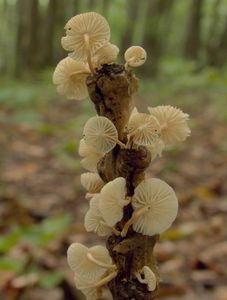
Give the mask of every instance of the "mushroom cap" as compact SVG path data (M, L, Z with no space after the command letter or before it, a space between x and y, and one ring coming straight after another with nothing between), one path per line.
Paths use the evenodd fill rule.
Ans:
M81 157L84 157L92 155L97 153L94 147L91 146L87 144L84 140L85 139L81 139L79 144L78 153Z
M150 178L144 180L136 187L135 192L132 198L132 205L135 212L140 209L146 207L149 209L138 217L136 221L133 224L133 229L137 232L147 235L152 236L156 234L160 234L169 228L176 217L178 209L178 203L177 198L174 191L168 184L161 180L156 178Z
M159 137L160 133L161 130L160 125L156 118L148 114L142 113L135 113L130 117L128 125L128 130L129 134L133 136L133 142L140 145L147 145L151 144Z
M89 192L92 193L96 193L100 192L101 188L104 186L104 182L103 181L97 173L94 173L89 172L81 174L81 183L84 188Z
M119 53L119 48L115 45L109 43L98 49L94 56L92 57L92 61L93 65L95 68L99 68L103 65L106 64L110 64L114 62L116 60Z
M86 157L81 160L80 162L83 168L91 172L97 172L97 165L99 161L103 156L103 153L102 155L97 153L98 154L94 154Z
M154 160L157 156L161 157L162 156L162 152L165 146L164 142L160 138L156 140L152 143L153 144L147 145L147 147L151 154L151 159Z
M73 75L74 73L79 72L87 72L87 69L85 64L81 62L77 62L69 57L66 57L59 62L53 74L53 83L57 86L56 88L59 94L66 96L68 99L72 99L81 100L87 97L88 96L88 92L86 82L87 74L77 74Z
M144 279L147 281L148 291L154 291L156 287L157 283L157 281L156 277L154 273L148 266L144 266L142 270L142 271L144 275Z
M95 148L97 152L104 152L104 153L108 152L114 148L116 144L116 142L118 138L118 133L116 128L112 122L107 118L102 116L96 116L91 118L90 118L85 125L83 133L84 135L84 139L87 144Z
M106 273L107 269L98 265L89 259L87 255L89 253L97 260L107 264L111 264L112 262L111 258L109 255L108 250L104 247L99 245L88 248L85 246L79 243L74 243L68 248L67 255L68 263L70 267L75 274L75 275L79 276L83 279L89 281L95 281L99 279L100 277Z
M146 52L142 47L138 46L131 46L131 47L127 49L124 55L125 60L128 65L132 67L138 67L144 64L146 60L147 56Z
M86 300L95 300L99 298L98 295L97 289L94 287L88 287L91 286L93 284L95 284L95 282L91 282L83 279L79 276L75 275L74 277L74 281L77 289L81 290L82 293L86 296Z
M104 17L99 14L95 12L89 12L87 13L80 14L73 17L66 23L65 28L66 32L66 36L62 38L61 42L64 49L68 51L74 51L69 55L78 61L85 61L87 57L86 51L87 53L84 37L85 33L89 38L90 50L92 57L97 50L109 42L110 36L110 28L108 23Z
M85 217L85 221L84 226L85 224L85 229L89 232L95 232L99 235L97 236L106 236L111 234L112 230L108 225L106 225L101 214L99 209L99 205L100 195L98 194L93 197L90 202L90 208L86 214Z
M100 195L99 206L100 211L105 222L110 226L114 226L117 222L121 220L123 216L123 207L129 203L129 201L125 200L126 192L126 182L125 178L121 177L119 177L109 182L102 188Z
M148 109L150 113L150 114L157 118L161 126L161 137L165 144L167 145L171 145L178 142L183 141L190 135L190 130L188 126L187 122L189 118L189 115L182 112L180 109L167 105L168 106L164 106L150 107Z

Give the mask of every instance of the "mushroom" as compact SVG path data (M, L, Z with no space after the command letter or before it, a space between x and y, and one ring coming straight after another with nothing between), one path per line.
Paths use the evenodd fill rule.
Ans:
M99 207L100 194L96 194L91 200L90 203L90 208L86 214L85 217L85 229L89 232L95 232L100 236L106 236L111 234L111 232L113 232L117 235L121 234L114 228L106 224L106 223L103 218L101 213Z
M53 83L57 86L57 90L60 94L65 96L69 99L73 99L82 100L88 96L88 92L86 83L86 79L90 71L87 69L85 64L81 62L77 62L69 57L66 57L58 63L55 70L53 74Z
M168 105L166 106L149 107L148 109L151 115L157 118L161 126L161 137L165 144L167 145L171 145L177 142L184 141L190 134L190 130L188 126L187 122L189 118L189 115L182 112L180 109Z
M160 133L160 125L156 118L151 116L151 115L143 113L135 113L130 117L128 125L128 144L130 144L132 140L135 144L143 145L147 145L151 144L159 137Z
M132 206L134 210L131 218L125 224L121 234L123 237L126 236L129 227L132 225L135 231L144 235L152 236L156 234L160 234L169 228L176 217L178 209L178 203L177 198L174 191L168 184L161 180L156 178L150 178L144 180L136 187L135 192L132 198Z
M154 273L148 266L144 266L141 271L141 272L138 272L135 274L139 282L142 283L147 284L147 287L148 291L154 291L156 287L157 283L157 281L156 277ZM141 273L144 275L144 278L141 277Z
M83 133L84 137L84 141L89 145L95 148L97 152L104 152L104 153L108 152L114 148L116 144L118 144L122 147L125 148L124 144L118 140L118 133L116 128L112 122L107 118L102 116L96 116L91 118L86 122Z
M150 152L151 154L151 159L154 160L157 156L161 157L162 156L162 152L165 146L164 142L160 139L160 138L156 140L151 144L146 146Z
M146 52L142 47L138 46L131 46L131 47L127 49L124 55L125 60L126 62L125 67L127 68L128 66L133 67L138 67L144 64L146 60L147 56Z
M86 169L89 171L93 172L97 172L97 164L100 159L104 156L104 153L100 153L95 150L95 148L87 144L84 140L85 139L81 139L80 142L78 151L80 156L84 157L81 161L81 165Z
M107 270L116 270L116 265L112 264L112 260L109 255L108 250L104 247L99 245L89 248L79 243L74 243L68 248L67 255L68 263L70 267L75 274L75 275L79 276L83 279L90 281L95 281L105 274Z
M118 177L112 181L108 182L102 189L100 193L99 208L103 218L106 223L110 226L114 226L117 222L121 220L123 216L123 207L129 204L130 200L126 199L126 182L125 178L121 177Z
M94 12L89 12L81 14L75 16L68 21L65 26L66 36L62 38L61 42L64 49L68 51L73 51L70 55L72 58L78 61L83 61L87 60L90 68L91 72L95 72L92 65L91 58L97 50L109 42L110 36L110 30L109 25L105 18L99 14Z
M84 188L90 193L99 193L101 189L104 185L104 183L103 181L97 173L94 173L89 172L81 174L81 183Z
M92 58L92 65L96 68L100 68L102 65L107 64L111 64L116 60L119 53L119 48L115 45L109 43L98 49L94 56Z

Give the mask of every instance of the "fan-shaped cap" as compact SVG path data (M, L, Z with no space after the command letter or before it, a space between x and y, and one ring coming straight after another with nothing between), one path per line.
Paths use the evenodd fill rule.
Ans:
M103 156L104 155L98 154L93 154L95 155L91 155L86 157L81 160L81 162L80 162L83 168L91 172L97 172L97 165L99 161Z
M94 147L91 146L87 144L84 140L85 139L81 139L79 144L78 153L81 157L84 157L92 155L97 153L97 152Z
M146 60L147 56L146 52L142 47L138 46L133 46L129 48L128 48L125 53L124 56L126 62L129 66L134 67L138 67L144 64Z
M75 275L74 277L74 281L77 289L81 290L81 292L85 295L86 299L87 300L97 300L99 297L96 287L90 287L95 282L91 282L83 279L79 276Z
M96 193L100 192L101 188L104 186L104 182L103 181L97 173L94 173L89 172L81 174L81 183L84 188L90 193Z
M187 122L189 118L189 115L182 112L180 109L167 105L168 106L164 106L150 107L148 109L150 113L150 114L157 118L161 126L161 137L165 144L167 145L171 145L177 142L184 141L190 134L190 130L188 126Z
M165 146L164 142L160 139L160 138L156 140L151 144L147 146L147 147L151 154L151 159L154 160L157 156L161 157L162 156L162 152Z
M95 68L99 68L103 65L106 64L110 64L114 62L116 60L119 53L119 48L115 45L109 43L98 49L94 56L92 57L92 61L93 65Z
M112 230L104 221L99 209L99 205L100 195L98 194L93 197L90 202L90 208L86 214L85 217L85 229L89 232L95 232L100 236L106 236L110 234L111 234Z
M161 128L159 123L156 118L148 114L142 113L136 113L131 116L129 120L128 127L129 135L133 136L133 142L140 145L147 145L151 144L159 137Z
M97 13L93 12L89 12L81 14L75 16L68 21L65 26L66 36L62 38L61 42L64 49L68 51L74 51L69 55L78 61L85 61L87 52L85 40L85 34L89 39L89 44L92 57L98 49L107 44L110 38L110 30L109 25L104 17Z
M90 118L85 125L83 133L84 135L84 139L87 144L95 148L97 152L108 152L114 148L116 144L118 137L118 133L116 128L114 125L108 118L100 116L97 116Z
M133 224L133 229L137 232L147 235L152 236L156 234L160 234L169 228L176 217L178 208L178 203L177 198L174 191L168 184L161 180L156 178L148 179L143 181L136 187L134 195L132 199L132 205L135 212L145 207L146 211L139 216Z
M154 291L156 287L157 283L157 281L156 277L154 273L148 266L144 266L142 270L142 271L144 275L144 279L146 280L148 288L148 291Z
M99 245L89 248L79 243L74 243L68 248L67 255L68 263L70 267L75 273L75 275L80 276L82 279L90 281L95 281L99 279L103 275L104 275L107 270L107 268L101 266L92 261L88 258L88 254L91 254L93 258L105 264L111 264L112 262L111 258L109 255L108 250L104 247Z
M126 181L123 177L119 177L109 182L102 188L100 195L99 206L100 211L105 222L110 226L114 226L117 222L121 220L123 216L123 207L129 203L129 201L125 200L126 194Z
M88 96L88 92L86 84L86 79L88 75L88 71L85 64L80 62L77 62L70 58L71 57L66 57L58 63L53 75L53 83L57 86L57 90L60 94L65 96L70 99L74 99L81 100L87 97Z

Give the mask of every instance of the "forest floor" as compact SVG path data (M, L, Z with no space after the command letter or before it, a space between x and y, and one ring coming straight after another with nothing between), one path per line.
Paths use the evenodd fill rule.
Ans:
M72 275L66 263L66 250L70 243L77 241L89 245L104 243L104 239L98 239L96 235L86 233L83 224L83 217L89 205L84 198L84 192L80 185L80 175L82 171L77 153L78 145L84 123L94 112L90 101L78 102L61 99L47 89L33 87L30 92L15 85L12 90L17 94L16 99L5 89L0 95L0 152L1 156L0 175L0 300L41 300L49 298L53 300L78 300L83 298L73 285ZM215 98L210 98L203 91L193 92L194 103L188 100L188 92L175 94L170 97L164 97L167 104L177 105L190 114L192 135L184 144L163 153L163 157L154 162L148 172L153 176L164 180L174 188L178 196L180 207L177 219L171 229L162 235L155 249L161 277L160 299L198 299L227 300L227 273L226 269L227 257L227 188L226 184L227 178L227 130L226 121L220 118L214 104ZM149 104L156 95L149 96L145 92L136 100L140 107ZM159 96L160 103L163 97ZM35 94L35 99L30 101Z

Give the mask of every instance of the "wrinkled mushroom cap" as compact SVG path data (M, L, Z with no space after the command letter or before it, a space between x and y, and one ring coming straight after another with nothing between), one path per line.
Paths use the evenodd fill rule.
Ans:
M159 138L160 139L155 140L152 144L148 145L147 146L147 147L151 154L151 159L154 160L157 156L161 157L162 155L162 151L164 150L165 146L164 142Z
M108 152L114 148L116 144L116 142L118 138L118 133L116 128L114 125L108 118L100 116L96 116L91 118L90 118L85 125L83 133L84 135L84 139L87 144L95 148L97 152Z
M103 65L106 64L110 64L114 62L115 62L119 53L119 48L115 45L109 43L98 49L94 56L92 57L92 61L94 68L99 68Z
M86 61L86 47L84 37L85 33L89 38L90 50L92 57L98 49L107 44L110 38L110 30L109 25L105 18L99 14L95 12L89 12L87 13L80 14L73 17L66 23L65 28L66 32L66 36L62 38L61 42L64 49L68 51L73 51L70 55L72 58L78 61Z
M110 226L114 226L117 222L121 220L123 216L123 207L129 203L129 201L125 200L126 194L126 182L125 178L121 177L119 177L109 182L102 188L100 195L99 208L105 222Z
M136 211L147 206L148 210L141 215L133 224L133 229L137 232L147 235L152 236L156 234L160 234L169 228L176 217L178 209L178 203L177 198L174 191L168 184L161 180L156 178L151 178L144 180L136 187L135 192L132 199L132 204L134 211Z
M88 92L86 82L87 74L77 74L73 75L74 73L79 72L87 72L87 69L85 64L80 62L77 62L70 58L71 57L66 57L58 63L55 70L53 74L53 82L57 87L57 89L58 93L70 99L82 100L88 96Z
M133 46L129 48L128 48L125 53L124 56L126 62L129 66L134 67L138 67L144 64L146 60L147 55L145 50L142 47L138 46Z
M108 264L112 263L111 257L109 255L108 250L104 247L99 245L88 248L85 246L79 243L74 243L68 248L67 255L68 263L71 269L74 271L75 275L79 276L83 279L89 281L93 281L98 280L101 276L105 274L107 269L98 265L89 259L87 255L89 253L97 260L102 262Z
M159 123L156 118L148 114L142 113L135 113L129 118L128 129L129 135L133 135L133 142L140 145L147 145L151 144L159 137L161 128Z
M149 107L148 109L151 115L157 118L161 126L161 137L165 144L167 145L171 145L178 142L183 141L190 135L190 130L188 126L187 122L189 118L189 115L182 112L180 109L168 105L166 106Z
M103 181L97 173L94 173L89 172L81 174L81 183L84 188L90 193L96 193L100 192L101 188L104 186L104 182Z
M111 234L112 229L108 226L105 223L99 209L99 205L100 195L98 194L93 197L90 202L90 208L86 214L85 217L85 221L84 226L85 224L85 229L89 232L95 232L100 236L106 236Z

